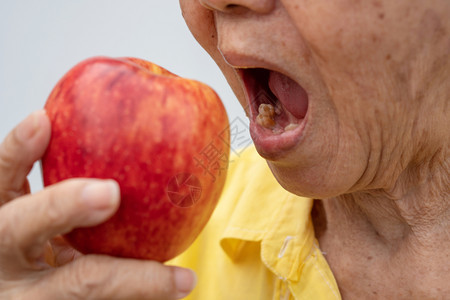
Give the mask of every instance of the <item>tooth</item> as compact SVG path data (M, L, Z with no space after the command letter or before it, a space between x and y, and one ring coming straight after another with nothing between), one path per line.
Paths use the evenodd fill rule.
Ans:
M256 118L256 122L260 125L266 128L271 128L275 125L275 121L270 117L266 115L259 114Z
M266 128L272 128L275 124L274 116L275 112L273 105L264 103L262 103L258 108L259 113L256 119L256 122L260 125Z
M273 117L273 116L275 112L275 107L274 109L273 105L269 104L261 103L258 109L259 114L265 115L266 116Z
M284 129L284 131L289 131L294 129L299 126L297 125L299 124L295 124L291 123L292 124L288 124Z

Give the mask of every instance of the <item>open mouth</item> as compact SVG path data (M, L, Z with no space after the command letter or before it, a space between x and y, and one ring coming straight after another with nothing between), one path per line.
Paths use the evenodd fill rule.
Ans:
M249 103L250 119L251 123L250 130L253 139L258 149L267 154L293 147L299 140L302 135L308 110L308 96L306 91L296 82L290 78L280 73L266 69L258 68L251 69L240 69L239 73L244 83Z

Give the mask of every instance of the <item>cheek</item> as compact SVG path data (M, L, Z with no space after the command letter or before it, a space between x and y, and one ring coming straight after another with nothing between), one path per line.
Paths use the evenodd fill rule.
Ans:
M180 4L183 16L189 29L195 38L199 43L208 53L220 68L232 89L239 100L241 105L248 114L245 97L236 72L227 64L222 55L218 50L217 45L218 41L213 12L200 5L199 0L180 0Z
M308 48L328 90L330 98L336 107L342 121L349 122L357 115L364 116L374 100L378 98L380 89L384 91L383 82L387 76L385 71L389 62L392 58L394 49L398 49L398 41L394 39L389 40L386 31L386 20L391 17L386 15L383 5L375 4L382 1L361 1L345 0L327 1L323 0L313 1L291 1L285 0L285 5L290 15ZM295 2L303 4L294 5Z
M403 38L409 35L417 12L403 2L391 2L380 0L374 1L342 0L330 1L326 0L308 1L298 1L282 0L289 14L310 50L315 62L321 70L323 75L338 76L354 75L354 77L361 77L360 70L374 67L389 61L402 61L407 54L408 48L406 42Z
M216 32L214 24L214 17L212 12L201 6L198 0L180 0L180 5L183 17L189 29L197 41L208 51L215 47L217 43Z

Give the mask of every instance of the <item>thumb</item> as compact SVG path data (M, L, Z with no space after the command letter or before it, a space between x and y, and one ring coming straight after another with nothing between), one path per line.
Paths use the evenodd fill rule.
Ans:
M102 255L85 255L62 267L51 270L44 280L39 281L39 285L46 285L37 287L41 294L43 299L121 299L179 299L188 295L196 284L196 277L193 271L179 267L167 266L157 262L131 259L116 258ZM45 291L45 296L41 291Z

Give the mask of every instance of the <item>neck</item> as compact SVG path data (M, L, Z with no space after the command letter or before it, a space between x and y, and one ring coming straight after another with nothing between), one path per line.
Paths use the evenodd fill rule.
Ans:
M442 292L450 293L448 285L450 264L450 174L450 157L447 150L430 160L429 164L422 164L404 172L393 189L384 190L361 191L340 196L336 198L323 200L312 213L318 240L335 275L344 296L351 298L371 289L380 296L397 298L407 294L431 296L430 292L435 292L437 297ZM360 283L360 293L354 293L355 281ZM424 270L419 277L417 270Z
M407 180L397 184L395 188L389 191L381 190L357 192L340 196L335 199L330 199L326 205L331 216L338 214L340 220L345 219L350 225L357 221L365 231L369 231L376 235L380 241L388 245L406 242L412 242L411 237L418 239L422 238L429 239L428 233L437 232L444 232L449 230L450 212L450 178L449 173L450 165L448 155L447 160L443 165L441 171L417 173L413 176L409 174Z

